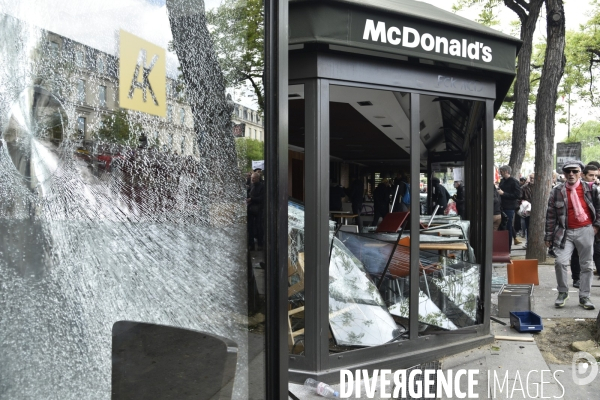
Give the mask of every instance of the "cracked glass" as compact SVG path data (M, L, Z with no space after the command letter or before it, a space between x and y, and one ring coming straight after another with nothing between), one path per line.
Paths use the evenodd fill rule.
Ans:
M248 250L248 159L262 159L262 142L255 143L252 155L234 139L234 105L239 102L249 109L261 110L260 96L231 77L235 67L223 61L240 58L244 48L228 49L219 45L218 35L227 33L243 43L251 34L259 51L252 54L260 66L264 12L260 1L255 7L257 24L221 32L215 18L239 22L239 12L253 2L228 0L224 2L195 0L110 0L102 2L66 0L57 2L0 0L0 181L0 399L50 398L65 399L126 399L160 397L168 385L172 398L264 398L264 273L260 273L262 253ZM165 76L161 83L147 58L136 84L120 81L120 33L122 29L165 50ZM151 92L165 93L164 117L122 107L119 94L132 88L135 95L148 89L147 101L152 101Z

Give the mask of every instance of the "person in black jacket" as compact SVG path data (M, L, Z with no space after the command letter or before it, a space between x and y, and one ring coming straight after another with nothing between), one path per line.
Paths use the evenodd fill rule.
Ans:
M343 211L343 207L342 200L346 195L345 188L333 180L331 180L329 196L329 211Z
M404 212L409 211L409 205L405 204L402 200L408 189L408 177L404 176L399 172L396 177L390 190L390 195L394 203L392 208L392 212Z
M379 221L379 217L385 217L389 213L390 201L390 195L391 191L388 179L383 179L374 191L373 195L374 203L374 209L373 220L371 224L373 226L377 226Z
M502 213L501 206L501 198L496 187L497 186L494 186L493 191L494 196L493 205L493 229L494 231L498 231L502 219L501 214Z
M257 250L262 250L263 242L263 225L262 221L263 215L263 209L265 190L264 184L259 173L255 172L251 175L251 184L248 196L246 200L247 206L247 215L248 219L247 223L248 233L248 245L250 250L253 250L255 238L256 240Z
M449 194L445 187L443 186L438 178L434 177L432 179L432 194L433 206L434 208L439 205L440 207L438 210L437 214L441 214L443 215L446 208L448 204L449 198Z
M501 205L503 210L507 217L507 229L509 233L509 252L512 246L514 235L513 223L515 212L518 206L522 194L520 182L511 176L512 168L507 165L499 167L499 171L503 179L500 181L498 193L501 195Z
M466 220L465 209L466 202L465 195L465 186L461 180L454 180L454 186L456 189L456 194L451 198L455 201L458 215L460 216L462 220Z

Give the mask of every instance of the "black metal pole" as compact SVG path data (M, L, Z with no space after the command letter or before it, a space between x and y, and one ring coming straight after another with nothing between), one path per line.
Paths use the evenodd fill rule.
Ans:
M270 399L285 399L288 395L288 373L287 320L287 216L288 122L288 41L288 0L265 0L265 169L268 176L266 183L266 285L266 303L267 313L265 338L266 388L265 398Z

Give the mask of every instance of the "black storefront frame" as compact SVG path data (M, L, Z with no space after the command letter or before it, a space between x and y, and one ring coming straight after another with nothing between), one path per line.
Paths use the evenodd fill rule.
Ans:
M335 383L339 381L339 370L358 368L404 368L476 347L491 342L494 338L490 335L491 239L493 197L490 189L482 192L484 238L477 253L482 254L481 292L483 299L482 324L468 328L469 333L446 335L434 335L419 337L416 327L418 322L418 240L411 240L410 303L410 338L405 341L330 355L328 347L328 289L329 273L328 268L307 268L305 272L306 285L305 294L305 356L289 355L289 374L292 381L301 382L308 377ZM481 171L470 171L471 181L493 176L493 122L495 98L434 91L374 82L358 82L354 80L334 79L330 77L341 69L331 67L337 61L348 62L351 58L326 55L326 66L320 65L320 54L312 52L300 63L291 62L289 84L303 84L305 96L305 182L317 182L315 185L306 184L305 221L305 230L314 234L306 235L305 250L305 265L329 265L326 248L328 233L329 130L329 86L336 85L405 92L411 94L410 144L412 149L421 144L419 134L420 108L420 95L443 95L459 98L485 102L485 121L480 148L470 149L480 153ZM420 170L419 152L410 151L411 182L418 182ZM418 226L420 210L418 202L411 202L411 227ZM451 73L463 79L463 75L458 71L444 71L432 68L423 72L425 77ZM376 69L381 60L376 60L369 66L371 60L365 57L359 57L361 65L358 69ZM418 185L411 185L411 198L419 198ZM419 229L413 228L410 236L418 238ZM374 74L365 74L361 76L371 78ZM487 80L487 84L496 85L493 81ZM397 66L399 73L403 67ZM308 75L305 79L299 75Z
M288 224L287 205L287 178L288 158L287 154L288 132L288 51L289 7L288 0L265 0L265 148L265 170L269 175L266 181L265 250L266 274L266 310L265 353L265 399L279 399L288 398L287 300L287 228Z

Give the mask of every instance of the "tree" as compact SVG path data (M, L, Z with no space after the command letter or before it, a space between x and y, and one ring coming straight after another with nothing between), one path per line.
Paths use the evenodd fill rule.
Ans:
M581 98L590 102L592 106L597 106L600 95L598 89L594 84L594 79L600 70L600 4L595 0L591 3L595 6L594 11L590 19L583 25L581 25L579 31L569 31L566 35L566 46L565 53L568 61L565 70L565 74L561 91L565 94L576 94Z
M498 166L507 165L509 162L511 152L512 140L512 133L501 129L496 129L494 133L494 163ZM533 142L527 142L526 145L524 160L528 162L533 160L532 152L533 148Z
M458 0L457 7L483 4L483 10L479 17L481 22L495 22L493 8L503 4L517 14L520 22L520 38L523 42L517 57L517 72L513 92L513 97L504 100L514 102L512 118L513 125L511 151L509 163L515 176L518 175L525 157L529 99L531 90L530 80L531 70L531 59L533 48L533 37L541 7L545 0Z
M141 131L141 125L138 123L132 125L129 121L127 111L121 108L113 114L104 117L102 121L102 125L98 131L96 136L100 140L112 143L127 145L135 144Z
M494 130L494 165L500 166L508 164L509 159L511 151L511 132L506 131L501 129Z
M534 187L532 194L532 204L537 205L532 209L530 221L530 232L526 256L529 259L535 258L545 262L547 249L544 242L544 238L547 203L551 189L555 130L556 103L558 95L558 87L564 72L566 60L564 52L565 46L565 25L563 0L546 0L547 43L541 79L536 101L535 134L535 174L537 183Z
M250 171L252 167L252 161L263 160L264 158L264 143L258 140L247 138L237 138L236 141L236 148L238 155L238 161L241 169L246 171Z
M594 120L590 120L574 128L569 138L564 142L571 143L581 142L582 150L582 161L586 164L591 161L600 161L600 143L597 138L600 137L600 122Z
M240 87L245 83L250 84L256 96L260 111L264 110L264 9L262 0L225 0L219 7L206 13L207 22L214 44L214 50L218 56L225 81L226 87Z

